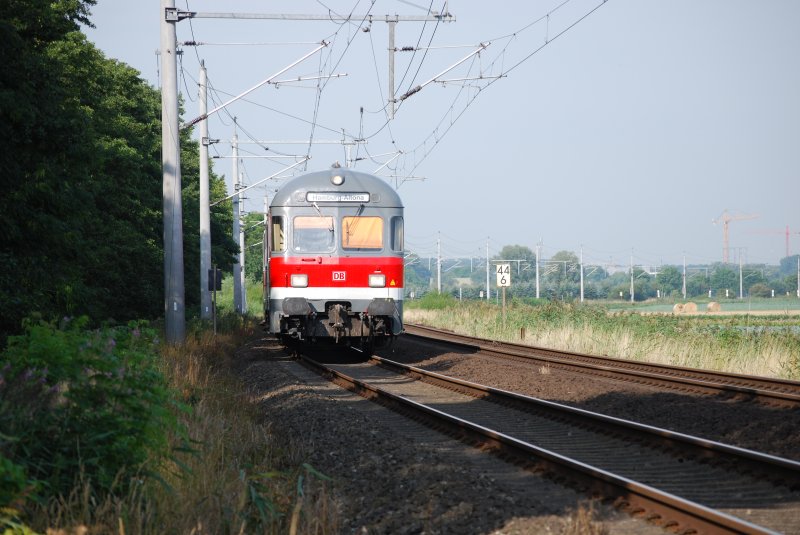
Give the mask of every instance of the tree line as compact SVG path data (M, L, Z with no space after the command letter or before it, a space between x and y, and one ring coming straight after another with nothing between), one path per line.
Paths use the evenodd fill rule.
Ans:
M3 309L0 319L0 346L7 335L19 332L23 318L35 313L47 318L88 315L94 322L163 316L163 248L160 92L145 82L132 67L103 55L80 30L80 25L91 25L90 8L96 0L0 0L0 134L6 145L0 156L3 195L0 200L0 299ZM199 175L198 148L189 131L181 132L184 222L186 309L199 308ZM230 239L231 202L212 208L212 253L215 264L229 268L238 246ZM224 198L226 188L222 178L211 174L211 198Z
M559 251L547 259L539 258L539 297L552 300L575 300L580 298L580 257L572 251ZM781 259L779 265L745 265L742 270L742 286L745 296L763 297L795 295L797 287L797 270L798 254ZM719 299L738 297L740 285L739 267L730 264L717 263L706 266L688 266L686 281L686 298L709 297ZM633 266L634 300L639 301L655 298L683 298L683 266L663 265L653 272L646 271L639 266ZM517 297L536 297L536 253L528 247L517 245L507 245L489 261L492 265L505 260L511 264L512 287L508 292ZM631 299L631 268L614 271L598 265L584 265L584 299ZM476 268L468 258L442 272L442 292L466 298L479 298L486 285L485 263ZM407 263L405 286L407 292L420 296L437 288L436 259L421 259L411 254ZM490 289L495 292L495 276L490 271Z

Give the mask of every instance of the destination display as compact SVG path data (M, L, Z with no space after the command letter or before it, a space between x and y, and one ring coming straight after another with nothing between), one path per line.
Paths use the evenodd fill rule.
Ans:
M370 202L370 194L367 192L307 192L306 197L307 202L343 202L366 203Z

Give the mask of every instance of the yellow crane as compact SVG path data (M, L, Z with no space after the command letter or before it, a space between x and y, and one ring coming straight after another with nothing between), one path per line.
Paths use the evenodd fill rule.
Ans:
M729 263L729 223L733 221L750 220L759 217L757 214L745 215L729 215L727 209L725 209L720 216L713 220L712 219L713 224L722 223L723 227L723 263Z

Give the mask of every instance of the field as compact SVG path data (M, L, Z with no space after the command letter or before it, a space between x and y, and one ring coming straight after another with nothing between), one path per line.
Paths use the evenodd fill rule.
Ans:
M750 303L751 310L726 310L726 303L721 314L672 315L670 305L581 305L556 302L531 304L515 301L509 304L504 319L502 308L493 303L466 301L460 302L447 296L430 295L420 300L405 302L405 321L447 329L469 335L559 349L643 361L745 374L800 380L800 318L797 301L782 303L784 310L769 310L765 307L754 313L756 303Z
M734 299L718 301L722 309L714 315L733 315L737 314L768 315L782 314L789 315L800 315L800 299L794 298L775 298L773 299ZM638 303L632 305L628 302L612 302L605 305L609 310L617 310L636 311L642 313L673 313L673 303L652 302ZM698 309L697 315L705 315L708 299L695 301Z

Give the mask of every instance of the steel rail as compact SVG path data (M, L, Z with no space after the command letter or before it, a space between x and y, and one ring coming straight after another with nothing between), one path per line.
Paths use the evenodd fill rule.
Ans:
M503 358L511 358L543 363L564 369L583 371L619 380L629 380L642 384L680 390L690 390L713 395L724 395L732 398L757 401L767 405L794 408L800 406L800 381L736 374L642 362L539 347L472 337L425 326L405 324L405 334L413 337L456 345L472 350L479 350Z
M303 355L300 355L301 362L335 383L357 394L439 429L446 430L450 435L502 455L510 456L530 470L553 472L567 477L591 494L599 494L614 498L617 505L624 504L629 511L646 511L650 518L659 518L663 520L662 526L684 532L695 530L702 533L715 533L772 534L776 532L734 516L657 489L653 487L568 457L425 405L354 378ZM426 374L433 373L417 369L414 371Z
M735 462L744 459L757 464L756 469L761 472L770 474L775 478L800 487L800 462L723 443L599 413L460 379L394 361L375 355L370 358L371 361L395 372L441 387L459 391L478 398L528 410L534 408L551 416L569 420L577 425L599 429L609 434L627 431L638 438L645 436L654 437L659 441L692 449L692 454L698 457L718 457L722 454Z

